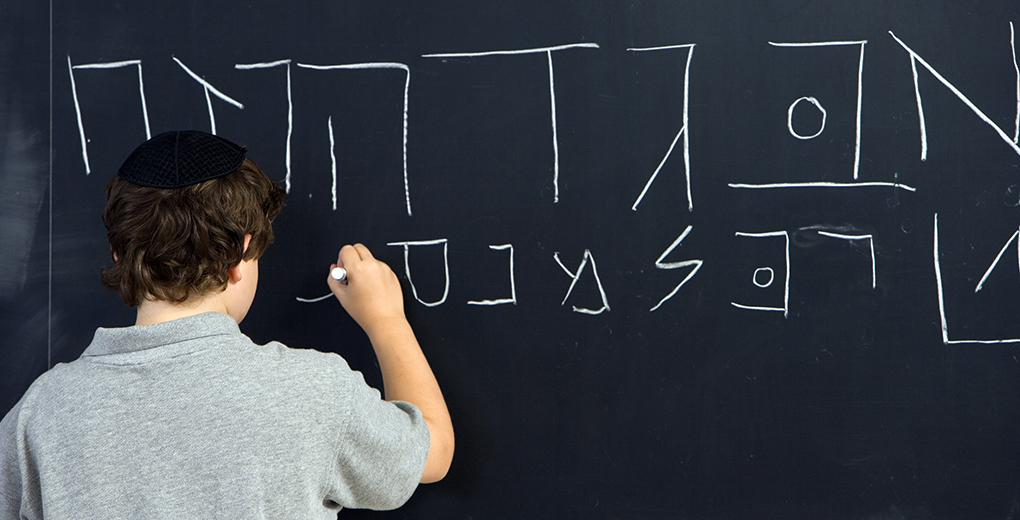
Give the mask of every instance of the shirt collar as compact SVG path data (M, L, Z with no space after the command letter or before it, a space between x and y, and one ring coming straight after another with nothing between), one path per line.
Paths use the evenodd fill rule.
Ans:
M146 350L210 336L241 334L238 325L229 315L217 312L204 313L150 325L140 325L118 328L97 328L91 345L83 352L82 357L130 353Z

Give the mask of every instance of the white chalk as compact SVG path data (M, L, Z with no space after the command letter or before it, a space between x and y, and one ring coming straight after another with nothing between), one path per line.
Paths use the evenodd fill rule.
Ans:
M331 270L331 276L335 279L339 281L345 281L347 277L347 272L345 268L337 267Z

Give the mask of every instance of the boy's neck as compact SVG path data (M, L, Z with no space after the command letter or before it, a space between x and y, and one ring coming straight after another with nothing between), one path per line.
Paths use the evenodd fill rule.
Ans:
M209 297L191 301L187 301L180 303L173 303L157 300L146 300L137 308L136 325L149 325L164 322L208 312L217 312L228 314L226 306L220 299L213 297Z
M218 312L229 315L240 325L249 309L254 298L258 282L258 259L241 260L241 262L227 270L228 279L225 286L199 297L193 297L181 303L175 303L159 300L144 300L137 310L136 325L154 324L208 312ZM245 239L246 249L250 240L250 234Z

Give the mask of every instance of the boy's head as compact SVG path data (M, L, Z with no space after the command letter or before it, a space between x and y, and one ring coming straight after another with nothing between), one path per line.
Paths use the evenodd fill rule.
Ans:
M137 307L147 299L178 303L225 289L228 279L228 270L243 261L259 258L274 238L272 223L282 209L285 194L245 154L244 148L219 137L195 131L161 133L134 150L116 175L106 184L106 204L103 215L114 264L102 269L102 284L118 291L126 305ZM249 234L250 240L246 250L245 241Z

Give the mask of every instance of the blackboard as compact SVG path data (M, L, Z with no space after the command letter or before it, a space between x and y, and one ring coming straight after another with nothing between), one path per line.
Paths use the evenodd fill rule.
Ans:
M131 324L134 314L99 284L98 270L109 258L101 221L104 184L133 146L163 130L196 128L240 142L270 175L289 183L289 201L276 227L278 240L261 260L260 293L241 329L255 339L342 353L376 385L380 380L366 339L335 301L305 302L326 295L325 270L341 244L361 240L402 276L409 315L448 399L459 441L453 468L444 482L421 488L405 508L389 513L343 512L348 518L791 518L920 519L1020 518L1020 238L1017 36L1020 6L1016 1L766 1L214 2L1 1L0 25L0 413L8 410L40 372L81 354L96 327Z

